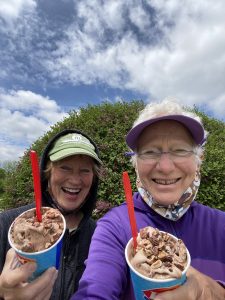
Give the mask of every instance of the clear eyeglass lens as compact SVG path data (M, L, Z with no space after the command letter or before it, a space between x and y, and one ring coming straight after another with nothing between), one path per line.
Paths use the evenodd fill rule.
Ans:
M192 150L188 150L181 149L177 150L173 150L165 152L157 151L152 151L144 153L138 154L138 157L143 160L147 161L154 162L159 160L163 154L168 154L171 160L176 161L182 161L186 158L191 156L195 152Z

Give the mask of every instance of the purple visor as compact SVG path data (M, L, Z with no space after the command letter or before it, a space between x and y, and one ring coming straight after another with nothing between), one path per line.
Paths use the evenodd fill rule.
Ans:
M128 133L126 137L126 142L129 147L133 150L137 149L136 148L138 139L143 130L148 126L158 121L165 120L172 120L177 121L184 125L190 132L194 140L197 145L201 145L204 143L205 139L204 129L202 125L199 122L192 118L187 116L181 115L167 115L169 116L164 116L148 120L141 123L132 128Z

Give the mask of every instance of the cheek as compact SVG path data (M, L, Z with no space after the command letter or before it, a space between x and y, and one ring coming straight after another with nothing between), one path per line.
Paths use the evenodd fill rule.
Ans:
M54 188L57 182L55 176L51 176L49 182L51 190L52 189Z
M58 189L58 177L57 177L53 175L52 175L49 180L48 187L49 192L53 195L53 194L55 195Z
M86 187L90 189L92 185L92 183L94 179L94 175L93 174L89 176L88 176L83 179L83 183L84 182Z
M190 162L189 164L185 164L182 169L185 174L186 174L188 178L190 178L194 179L196 174L196 173L199 169L198 164L197 166L196 162Z
M153 168L145 163L141 162L137 162L136 169L137 176L138 174L140 177L145 176L149 176L151 173Z

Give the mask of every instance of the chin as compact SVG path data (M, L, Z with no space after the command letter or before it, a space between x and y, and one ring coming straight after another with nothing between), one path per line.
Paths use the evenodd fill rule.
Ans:
M78 207L76 206L65 206L64 209L68 211L72 211L71 212L78 209Z
M160 205L164 205L166 206L171 205L176 203L179 199L171 199L171 200L167 198L165 200L161 198L159 199L153 197L153 198L155 201L156 202Z
M64 204L66 203L62 204L59 203L60 206L65 210L69 212L70 210L71 212L77 209L77 206L71 205L66 205Z

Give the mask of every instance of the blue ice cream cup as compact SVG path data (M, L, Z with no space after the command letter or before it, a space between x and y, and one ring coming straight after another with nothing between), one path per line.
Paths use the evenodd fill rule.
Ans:
M11 247L15 250L17 259L14 268L18 267L28 262L34 262L38 265L35 271L29 279L29 281L33 281L35 279L39 276L50 267L54 267L58 270L60 263L60 257L61 253L62 241L66 228L66 222L64 216L60 213L60 216L62 220L63 225L63 229L60 235L56 241L51 246L46 249L35 252L25 252L19 249L17 249L13 242L11 235L11 231L13 230L14 223L18 218L23 217L29 212L35 210L34 208L24 212L16 218L9 228L8 235L8 240ZM49 209L54 211L55 209L48 207L42 207L43 210ZM60 212L57 209L58 214Z
M185 268L182 272L182 276L180 278L158 279L147 277L138 272L133 266L130 261L133 256L133 237L128 242L125 251L125 255L126 261L129 267L133 288L136 300L150 300L155 299L155 296L159 293L171 290L176 288L185 283L186 279L186 273L190 265L191 258L188 250L186 247L187 255L187 264ZM177 241L176 237L168 233L171 236Z

